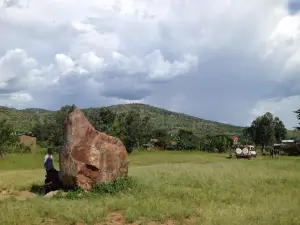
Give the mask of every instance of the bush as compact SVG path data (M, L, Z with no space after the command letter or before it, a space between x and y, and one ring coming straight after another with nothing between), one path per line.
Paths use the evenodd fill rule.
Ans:
M127 178L120 178L111 183L100 183L95 186L91 191L93 193L108 194L112 195L117 193L121 191L131 190L135 185L135 181L134 179L130 177L125 177Z
M129 177L125 177L127 178L120 178L111 183L100 183L95 186L90 192L85 192L82 188L78 187L65 193L62 192L56 195L55 194L55 198L64 198L68 199L73 200L84 198L92 196L96 194L105 195L113 195L123 191L129 191L136 186L136 182L133 178Z
M15 150L16 151L20 153L26 153L31 152L31 151L30 147L25 145L26 144L20 143L18 143L17 145L16 143Z

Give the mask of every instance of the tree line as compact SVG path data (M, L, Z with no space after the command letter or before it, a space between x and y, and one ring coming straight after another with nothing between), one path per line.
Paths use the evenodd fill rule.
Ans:
M262 149L264 149L266 145L267 146L273 146L273 144L277 143L281 143L281 140L285 139L287 135L287 130L284 125L282 121L278 117L274 117L272 113L268 112L263 115L258 117L252 122L251 126L247 127L243 130L243 136L247 141L251 141L257 145L261 145Z
M94 127L97 130L119 138L124 144L129 154L135 148L141 148L152 140L157 140L154 144L160 147L172 149L191 150L214 151L217 149L220 152L225 152L232 145L232 141L230 137L224 135L199 137L197 136L191 131L183 129L178 129L177 133L170 133L165 129L158 129L152 125L148 116L144 116L135 110L130 110L126 112L117 113L108 108L103 108L96 110L83 112ZM53 148L55 150L57 150L63 146L63 124L69 113L75 106L68 105L63 107L55 113L53 117L46 118L36 124L33 130L37 137L41 145Z
M209 152L225 152L233 148L233 142L231 137L226 135L211 135L197 136L191 131L183 129L179 129L175 132L170 133L168 130L155 127L151 124L149 117L143 116L138 111L134 110L118 113L108 108L102 108L95 111L85 111L85 115L97 131L98 130L119 138L124 144L128 152L132 152L134 148L141 148L151 140L156 139L155 145L168 149L189 150L199 150ZM274 117L270 112L256 118L249 127L244 128L239 136L239 142L242 144L252 144L261 145L263 149L267 146L271 146L277 142L281 142L281 140L286 138L287 132L284 124L278 117ZM69 113L73 109L74 105L66 105L59 110L52 116L47 117L37 122L32 131L37 137L38 143L44 147L50 147L57 151L63 146L63 124ZM18 143L18 138L14 134L14 129L4 120L0 122L0 153L5 152L9 147ZM295 112L299 121L300 119L300 109ZM298 128L300 131L300 122Z

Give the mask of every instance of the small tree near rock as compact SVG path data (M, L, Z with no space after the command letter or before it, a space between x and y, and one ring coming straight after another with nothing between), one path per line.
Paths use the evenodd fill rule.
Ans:
M18 137L14 131L12 126L9 124L8 124L6 120L1 120L0 123L0 158L3 158L5 153L8 151L11 146L15 145L19 141Z

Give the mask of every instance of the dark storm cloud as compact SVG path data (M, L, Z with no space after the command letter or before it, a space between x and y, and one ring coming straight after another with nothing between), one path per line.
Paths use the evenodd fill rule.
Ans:
M223 121L227 121L234 124L241 125L245 125L245 115L251 116L250 111L255 105L257 101L268 97L269 93L277 87L277 83L272 81L272 77L273 69L261 63L253 56L242 56L236 52L235 54L217 54L204 63L200 65L197 72L189 76L179 78L170 83L166 84L158 89L155 89L155 94L160 97L149 99L149 103L159 102L159 106L168 105L173 96L179 95L184 97L184 101L180 102L180 106L179 110L205 119Z
M205 1L201 0L152 2L140 0L135 5L131 0L121 1L95 1L65 0L56 5L50 0L31 0L30 8L22 9L18 8L1 10L0 43L0 61L9 49L21 48L27 53L18 63L5 64L1 67L13 72L2 80L0 75L0 87L12 76L16 82L10 85L10 92L22 90L32 96L34 100L25 102L22 107L39 107L51 109L58 108L63 105L73 103L81 107L101 106L120 103L124 100L138 100L145 99L146 103L212 120L225 121L230 123L243 125L255 116L251 111L260 102L265 108L256 110L257 114L270 109L285 97L299 95L299 80L296 75L283 71L287 60L299 50L299 29L297 24L299 1L289 1L290 16L286 11L287 7L285 0L224 1L220 0ZM274 108L287 118L294 103L290 101L286 107ZM199 62L196 70L190 70L192 59L184 61L186 55L195 56ZM37 64L29 68L21 66L29 57L35 58ZM20 103L17 97L12 101L7 92L0 104L10 101L14 104ZM95 55L86 55L86 65L80 64L81 56L91 52ZM8 6L18 5L16 0L4 3ZM276 99L276 104L264 104L270 99ZM291 66L297 68L297 56ZM277 27L282 20L286 26ZM59 63L55 54L60 54ZM265 58L266 52L271 53Z
M135 79L126 78L118 77L119 78L110 79L106 79L104 87L103 85L103 89L101 92L103 96L109 97L113 97L126 100L139 100L143 99L148 96L152 93L150 86L150 85L147 84L142 82Z
M300 0L288 0L288 9L290 13L291 15L292 13L292 15L297 13L298 11L299 13L300 7Z

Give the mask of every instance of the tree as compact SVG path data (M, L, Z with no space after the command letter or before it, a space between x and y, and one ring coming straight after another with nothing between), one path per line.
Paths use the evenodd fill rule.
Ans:
M211 136L207 135L201 139L200 145L200 149L207 152L210 152L214 151L215 147L214 146L213 138Z
M279 143L284 139L286 138L287 134L287 128L286 130L285 126L281 120L277 117L276 116L274 121L275 123L275 134L276 142Z
M87 116L90 122L92 123L96 130L107 133L109 133L114 122L116 115L113 111L108 108L102 108L87 114Z
M56 112L54 116L51 118L45 119L45 121L37 123L33 130L37 136L38 140L42 141L46 141L48 146L57 150L64 145L64 137L63 133L64 131L64 122L67 118L68 114L75 108L75 105L66 105Z
M158 143L156 143L160 146L166 147L166 144L167 146L170 140L169 136L166 129L156 129L152 131L152 138L157 139L158 139Z
M244 132L248 138L249 136L255 144L260 144L262 147L262 149L265 149L265 145L267 145L272 146L276 141L279 142L286 137L287 131L282 121L277 117L274 118L273 114L269 112L268 112L263 115L258 117L252 122L251 126L245 129Z
M298 120L300 120L300 107L296 112L295 110L296 115ZM295 128L298 130L300 130L300 122L298 124L299 126Z
M5 120L1 120L0 123L0 158L2 158L4 157L4 153L8 151L10 147L19 142L18 136L17 135L14 131L12 126Z
M242 132L240 137L239 138L239 143L243 145L253 144L254 143L253 138L252 129L254 128L250 127L246 127L242 129Z
M183 150L200 149L200 139L196 136L194 135L192 131L184 130L185 129L181 129L178 132L177 136L176 134L176 143L178 148Z
M117 116L116 120L118 120L113 123L113 128L112 133L114 133L124 144L125 145L128 152L131 153L134 147L138 147L142 144L143 144L147 143L151 136L151 132L150 119L147 117L141 117L141 116L138 112L134 110L130 110L130 111L126 113L122 113Z
M213 142L214 147L221 153L221 152L225 152L231 148L233 144L233 143L232 139L226 136L222 135L217 135L219 136L214 137Z

